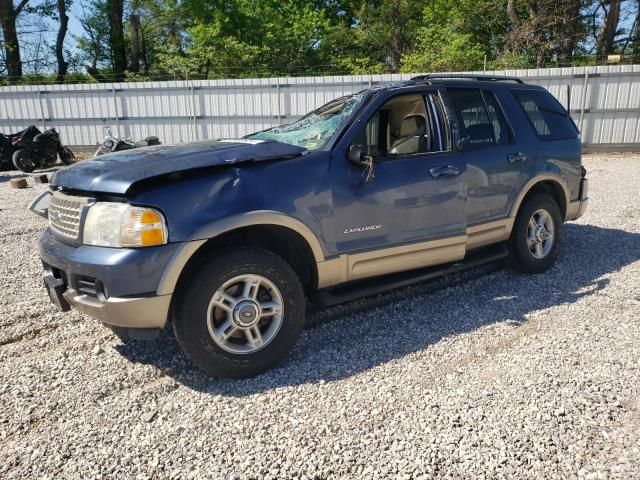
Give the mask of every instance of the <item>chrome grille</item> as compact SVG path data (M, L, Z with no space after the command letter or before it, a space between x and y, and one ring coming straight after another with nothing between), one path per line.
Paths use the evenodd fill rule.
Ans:
M76 240L79 236L81 217L83 209L87 202L87 198L70 196L58 192L54 192L49 205L48 215L50 228L56 233L67 238Z

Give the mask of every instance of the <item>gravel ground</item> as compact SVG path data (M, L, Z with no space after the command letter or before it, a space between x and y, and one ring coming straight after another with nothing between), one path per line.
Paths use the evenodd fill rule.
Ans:
M557 265L545 275L523 276L504 269L487 268L316 314L315 326L306 330L291 357L278 369L248 381L214 381L189 364L169 333L154 342L123 345L109 330L78 313L56 313L42 287L35 240L46 223L24 209L44 186L19 191L10 189L7 174L0 174L0 478L399 478L566 478L640 478L640 187L640 155L589 155L584 159L591 180L590 211L579 221L566 225L563 253Z

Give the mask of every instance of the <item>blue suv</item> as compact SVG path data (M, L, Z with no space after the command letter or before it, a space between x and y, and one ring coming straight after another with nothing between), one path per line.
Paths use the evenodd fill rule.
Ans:
M304 324L307 301L334 304L504 257L519 272L540 273L550 268L559 254L563 222L578 218L586 210L588 184L582 163L579 131L560 103L545 89L505 77L427 75L336 99L292 124L276 127L237 139L149 147L110 154L60 170L52 178L50 190L34 202L31 209L49 218L49 227L38 240L46 287L53 302L63 311L73 307L103 322L125 337L148 338L171 323L180 346L195 363L212 375L230 377L253 376L273 366L292 349Z

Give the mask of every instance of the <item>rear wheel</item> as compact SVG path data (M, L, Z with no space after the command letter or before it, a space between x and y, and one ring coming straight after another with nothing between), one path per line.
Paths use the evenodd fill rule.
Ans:
M31 173L36 169L36 165L34 160L31 154L25 150L18 150L13 154L12 159L13 163L16 169L20 170L26 173Z
M276 365L293 347L304 324L305 304L302 286L294 271L283 259L268 251L255 248L239 248L205 262L184 286L184 290L178 293L174 315L174 330L179 343L187 355L200 367L211 375L226 377L248 377L256 375Z
M71 150L67 147L62 146L59 150L58 155L63 164L68 165L75 163L75 156Z
M560 250L562 219L560 211L557 204L553 198L544 194L535 194L526 200L520 209L516 219L509 243L511 263L516 270L527 273L541 273L549 269L556 260Z

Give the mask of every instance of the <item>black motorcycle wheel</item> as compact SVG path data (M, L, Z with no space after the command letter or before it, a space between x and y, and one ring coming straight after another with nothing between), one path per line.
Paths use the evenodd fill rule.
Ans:
M20 170L26 173L31 173L36 169L36 165L31 156L27 151L23 150L17 150L12 157L13 163L16 169Z
M53 166L57 163L58 157L57 153L52 155L47 159L46 160L46 166L49 167Z
M76 162L75 156L72 151L68 148L67 147L63 147L59 150L58 155L63 164L68 165L70 165Z

